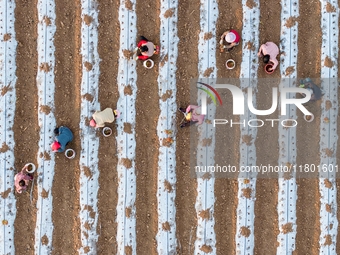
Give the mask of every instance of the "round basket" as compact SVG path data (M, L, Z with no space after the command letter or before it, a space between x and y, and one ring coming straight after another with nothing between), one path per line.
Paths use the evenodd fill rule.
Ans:
M310 122L312 122L314 120L314 116L311 112L311 115L304 115L304 117L305 121Z
M226 68L230 70L235 68L235 61L232 59L228 59L226 62Z
M274 70L273 68L270 72L269 69L270 68L274 67L273 66L273 64L269 63L265 65L264 69L267 74L271 74L275 71Z
M150 59L148 59L143 62L143 66L148 69L150 69L154 67L154 61Z
M24 166L26 167L26 172L29 173L34 173L36 169L36 166L32 163L28 163Z
M68 159L72 159L75 158L76 153L75 152L73 149L68 149L65 151L65 155Z
M109 127L104 127L102 131L102 133L105 137L109 137L112 133L112 129Z

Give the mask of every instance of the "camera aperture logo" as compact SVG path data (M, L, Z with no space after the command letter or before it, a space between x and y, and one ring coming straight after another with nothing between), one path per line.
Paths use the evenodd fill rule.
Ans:
M216 90L211 86L207 84L201 82L197 82L197 83L205 86L211 90L211 92L212 90L218 99L220 104L221 105L222 105L222 101L220 96ZM207 89L200 87L197 88L200 89L207 93L210 97L214 103L216 107L217 103L216 105L216 99L214 95ZM205 99L205 113L206 111L206 106L207 108L206 103L207 101ZM203 105L203 100L202 103Z
M259 116L266 116L275 112L278 105L278 97L280 97L280 102L281 116L285 116L287 105L295 105L305 115L311 115L311 113L307 110L303 104L308 102L311 98L311 93L308 89L297 87L289 87L287 88L281 87L280 92L280 96L278 96L278 87L272 87L272 104L269 110L259 110L254 107L253 102L253 87L247 87L247 102L248 110L252 113ZM196 82L205 86L214 92L220 103L222 106L222 100L216 89L227 89L232 93L233 109L233 115L245 115L245 97L243 91L237 86L229 84L217 84L213 87L209 85L200 82ZM230 124L231 127L236 124L245 126L247 124L251 127L261 127L264 125L264 121L260 119L250 119L246 124L246 121L240 122L233 122L232 120L222 119L213 119L213 126L215 127L220 124ZM208 90L203 88L199 88L208 94L201 93L201 114L207 115L207 95L209 95L216 106L216 99L212 93ZM285 127L293 127L297 126L297 121L293 119L286 119L281 121L281 125ZM298 93L305 94L305 98L288 98L288 93ZM274 122L280 119L267 119L265 120L271 122L273 128L274 126ZM290 122L290 126L286 124Z

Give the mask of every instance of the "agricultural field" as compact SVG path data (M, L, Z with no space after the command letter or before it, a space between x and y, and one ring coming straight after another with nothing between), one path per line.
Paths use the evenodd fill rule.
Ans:
M340 243L337 206L340 196L340 185L336 172L340 156L338 138L338 97L339 3L335 0L162 0L158 1L114 0L0 0L0 255L24 254L29 255L112 254L141 255L158 254L162 255L215 254L219 255L322 254L340 254ZM243 125L214 129L211 123L221 110L208 100L208 111L203 126L179 128L183 116L177 108L200 104L202 91L191 90L194 79L209 82L226 78L247 81L237 84L248 99L247 88L252 88L252 103L259 109L270 109L272 87L278 87L282 78L284 87L298 87L298 80L310 77L322 90L322 99L305 105L315 115L312 122L305 121L303 113L291 105L287 106L287 116L282 116L280 107L268 117L256 116L246 108L245 115L233 116L233 100L223 100L226 117L240 123L253 119L292 119L298 122L297 126L288 128L278 124L255 127ZM222 161L238 169L247 166L299 166L310 173L302 176L281 173L266 178L256 173L228 176L209 173L193 178L193 165L213 165ZM75 159L67 159L63 153L53 153L50 146L54 138L53 129L60 126L67 126L74 132L74 139L68 146L76 151ZM108 107L120 110L121 116L108 126L114 133L108 137L88 125L92 114ZM141 34L160 47L160 54L152 56L155 66L147 70L140 60L136 61L133 53ZM264 70L264 65L257 55L260 45L268 41L276 43L280 50L278 68L269 76ZM15 191L14 175L30 162L36 165L34 180L26 192L19 194ZM219 52L220 35L228 29L236 29L241 35L241 43L231 52ZM312 169L317 166L334 167L334 171L322 175ZM229 71L224 64L231 58L236 62L235 68ZM225 99L229 94L217 89Z

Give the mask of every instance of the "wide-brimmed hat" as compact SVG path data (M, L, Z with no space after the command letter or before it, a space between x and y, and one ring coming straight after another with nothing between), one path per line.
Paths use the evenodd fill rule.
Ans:
M55 141L51 144L52 151L57 151L61 146L59 142Z
M115 111L114 109L114 115L115 113L117 119L118 118L120 117L120 111L116 109Z
M232 32L230 32L226 34L225 39L228 43L233 43L235 41L236 37L236 35Z
M90 126L95 127L96 127L96 122L93 118L90 122Z

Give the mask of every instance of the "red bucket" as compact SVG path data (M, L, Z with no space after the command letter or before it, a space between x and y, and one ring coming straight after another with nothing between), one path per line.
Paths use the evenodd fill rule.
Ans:
M265 65L264 69L267 74L272 74L274 71L274 69L268 70L271 68L273 68L273 64L269 63Z

